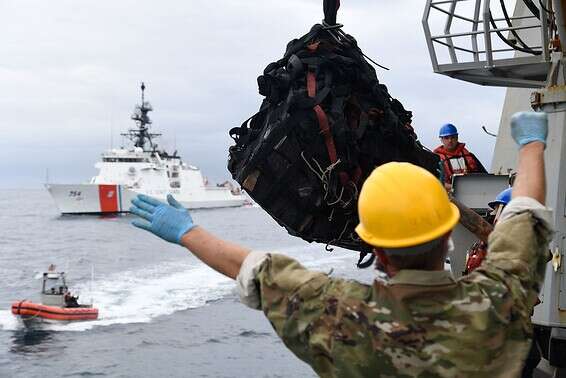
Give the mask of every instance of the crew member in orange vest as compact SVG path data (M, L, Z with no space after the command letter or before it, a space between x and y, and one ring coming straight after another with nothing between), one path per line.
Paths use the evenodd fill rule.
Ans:
M442 126L439 133L440 140L442 144L433 151L441 158L443 168L445 188L449 191L452 189L452 176L455 174L482 173L488 173L477 157L465 148L465 143L458 142L458 132L456 127L449 123Z

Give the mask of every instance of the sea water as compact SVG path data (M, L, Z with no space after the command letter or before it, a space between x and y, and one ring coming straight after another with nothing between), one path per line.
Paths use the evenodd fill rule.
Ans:
M210 269L181 247L163 241L149 233L130 226L134 216L60 216L48 193L42 190L0 190L0 377L85 377L96 376L119 377L302 377L315 376L311 369L287 350L261 312L249 309L239 302L234 282ZM369 269L360 271L355 266L358 257L356 253L338 248L328 253L321 244L310 244L289 235L260 208L196 210L192 212L195 222L217 235L257 250L276 251L296 258L307 267L341 277L355 278L365 282L371 282L373 272ZM99 310L99 320L61 324L42 324L28 329L10 313L10 306L13 301L26 299L38 302L42 273L51 264L66 272L72 293L79 295L79 303L93 303Z

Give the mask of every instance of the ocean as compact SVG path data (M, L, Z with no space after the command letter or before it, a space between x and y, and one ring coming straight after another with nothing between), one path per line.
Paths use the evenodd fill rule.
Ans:
M134 216L60 216L46 190L0 190L0 377L276 377L316 377L311 368L287 350L272 329L262 312L249 309L239 302L234 282L210 269L181 247L167 243L149 233L130 226ZM244 207L229 209L196 210L191 213L195 222L217 235L257 250L279 252L296 258L307 267L341 277L354 278L364 282L371 282L373 275L372 269L360 270L356 268L357 254L340 248L328 253L323 245L307 243L289 235L259 207ZM24 299L38 301L42 274L51 263L66 272L70 290L79 295L79 302L93 303L99 310L99 320L61 324L43 324L28 329L10 313L11 302Z

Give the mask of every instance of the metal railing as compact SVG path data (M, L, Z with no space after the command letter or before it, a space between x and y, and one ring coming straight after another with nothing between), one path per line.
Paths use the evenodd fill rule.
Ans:
M552 7L551 0L540 0L537 5L538 15L532 13L533 2L529 10L523 4L524 12L518 11L512 17L508 15L504 2L500 1L502 16L493 17L490 0L427 0L422 22L429 52L434 72L448 75L460 79L482 84L527 87L535 87L543 85L542 80L548 70L550 55L549 49L552 29L550 28L549 11ZM433 34L431 30L432 22L439 30L443 25L443 31L439 34ZM461 8L463 2L467 3L467 14L463 14ZM529 45L522 40L527 37L533 45ZM443 18L444 22L439 25L438 20ZM503 21L505 26L499 26Z

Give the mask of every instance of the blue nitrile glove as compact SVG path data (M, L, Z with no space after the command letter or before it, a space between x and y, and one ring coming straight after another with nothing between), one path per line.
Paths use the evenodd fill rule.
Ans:
M191 230L196 226L193 221L189 211L185 208L170 194L166 197L169 205L146 195L141 194L131 201L133 205L128 211L148 221L135 220L131 223L137 227L151 232L165 240L174 243L180 244L182 236Z
M511 134L513 138L519 146L520 148L525 145L532 142L537 141L541 142L546 145L546 141L548 132L548 121L547 114L543 112L518 112L513 115L511 119Z

